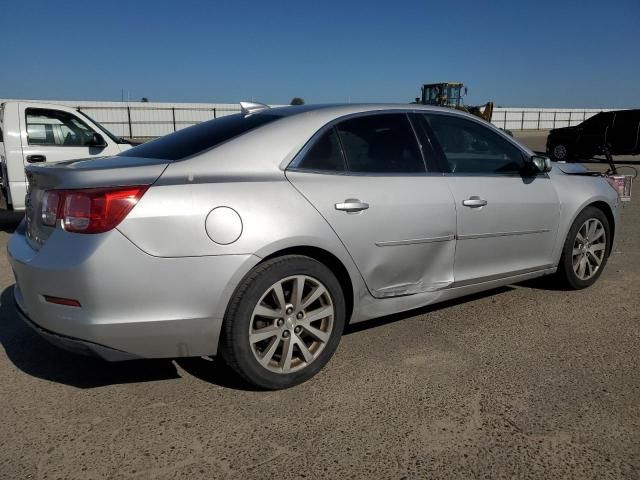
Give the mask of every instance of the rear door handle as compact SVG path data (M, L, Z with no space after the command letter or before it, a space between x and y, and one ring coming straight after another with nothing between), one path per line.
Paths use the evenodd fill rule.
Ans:
M345 211L349 213L353 213L358 212L365 210L369 208L369 204L361 201L357 199L347 199L342 203L335 203L335 210Z
M46 160L46 156L42 155L28 155L26 158L27 162L32 163L36 163L45 162Z
M485 206L489 203L486 200L482 199L478 196L471 196L469 199L463 200L462 204L465 206L473 208L477 208L480 207Z

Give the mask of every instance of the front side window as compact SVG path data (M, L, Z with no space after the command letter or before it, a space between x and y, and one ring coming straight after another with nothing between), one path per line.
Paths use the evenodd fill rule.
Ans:
M93 141L93 130L73 114L67 112L56 110L30 108L26 110L26 119L28 142L31 145L81 146L89 146Z
M350 172L365 173L418 173L425 172L425 167L414 132L406 114L402 113L372 115L359 117L343 121L336 126L346 159L347 167Z
M452 173L493 174L509 174L520 173L524 165L524 158L522 152L515 146L495 132L477 122L463 118L445 115L424 115L444 155Z

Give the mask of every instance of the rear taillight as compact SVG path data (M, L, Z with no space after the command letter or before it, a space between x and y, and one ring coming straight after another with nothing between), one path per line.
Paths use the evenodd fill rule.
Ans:
M136 204L147 190L149 186L129 186L127 187L99 188L68 190L50 190L45 192L43 199L41 216L43 224L53 227L59 219L64 229L70 232L93 234L100 233L113 229L121 222Z

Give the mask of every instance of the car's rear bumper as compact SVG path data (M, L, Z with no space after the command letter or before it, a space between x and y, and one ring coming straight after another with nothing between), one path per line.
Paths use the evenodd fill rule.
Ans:
M96 354L108 360L121 360L135 358L158 358L212 355L216 354L224 311L237 283L260 259L252 255L228 255L200 257L163 258L151 256L141 251L117 230L97 235L79 235L56 230L39 251L32 250L21 231L13 235L8 244L9 259L16 278L15 299L21 316L42 335L54 343L77 352ZM45 300L45 295L76 300L80 307L55 304Z
M131 360L141 358L136 355L110 348L103 345L85 341L75 338L60 335L42 328L31 320L22 309L17 298L15 300L16 310L23 321L42 337L54 345L60 348L77 354L81 354L91 356L96 356L109 361L118 361ZM20 290L16 287L14 291L14 297L20 295Z

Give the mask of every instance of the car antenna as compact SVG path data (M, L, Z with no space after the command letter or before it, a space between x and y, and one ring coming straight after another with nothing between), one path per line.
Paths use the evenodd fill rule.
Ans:
M255 102L241 101L240 104L241 109L241 113L246 116L270 108L270 106L265 104Z

